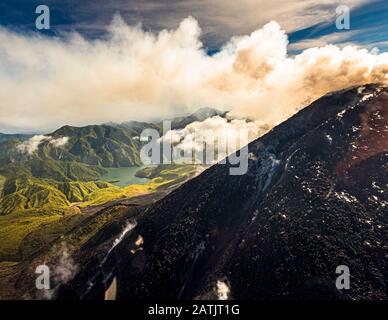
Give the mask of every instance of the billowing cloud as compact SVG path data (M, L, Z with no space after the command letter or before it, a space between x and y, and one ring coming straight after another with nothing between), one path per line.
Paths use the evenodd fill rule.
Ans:
M352 44L350 40L354 36L359 34L361 32L355 31L351 31L343 32L339 32L333 33L323 36L317 38L309 39L305 39L291 44L287 47L291 51L300 51L315 47L323 47L335 43L339 47L343 48L347 46L351 46Z
M248 142L267 132L272 126L257 120L255 121L244 119L229 119L218 116L214 116L201 122L196 121L188 125L182 129L168 131L160 140L162 142L167 142L172 145L177 154L194 154L198 151L200 163L205 163L209 164L216 163L235 151L240 149L245 146ZM212 158L204 160L204 152L212 152ZM193 159L189 156L181 161L185 162L192 163Z
M387 81L388 63L388 53L379 54L349 46L342 48L330 45L306 50L293 57L287 55L287 35L275 21L247 36L233 37L217 54L210 56L204 51L200 40L201 30L196 20L192 18L184 19L176 30L164 30L157 34L146 32L139 27L128 26L120 17L116 17L109 27L109 37L97 40L87 40L76 34L69 34L68 39L46 38L34 34L22 35L0 28L0 129L13 127L22 130L50 130L66 124L81 125L112 121L121 122L126 120L170 116L178 112L189 112L204 106L210 106L231 111L232 116L246 116L272 125L284 120L306 104L328 92L353 85Z
M19 152L31 155L36 151L37 151L39 146L43 143L47 141L56 147L62 147L66 145L69 140L69 138L67 137L63 137L55 139L50 136L40 135L36 135L21 143L16 147Z
M34 153L38 148L40 144L49 139L50 139L50 137L42 135L36 135L25 141L17 146L17 150L22 153L25 153L30 155Z

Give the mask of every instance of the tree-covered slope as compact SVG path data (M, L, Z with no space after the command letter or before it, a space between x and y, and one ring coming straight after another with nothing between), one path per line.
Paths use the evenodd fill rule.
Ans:
M59 139L64 137L68 138L68 142L61 148L58 148L49 141L42 144L40 152L53 159L58 160L73 160L92 165L100 165L104 167L120 167L140 165L140 159L139 155L140 147L140 143L133 131L128 129L105 125L95 125L80 128L67 126L61 128L49 135L55 139Z
M27 210L36 209L46 212L50 210L54 212L62 212L69 208L71 203L84 201L88 195L102 189L111 187L110 184L103 182L72 181L63 182L50 179L36 178L26 174L22 174L8 178L3 185L2 196L0 199L0 215L3 215Z

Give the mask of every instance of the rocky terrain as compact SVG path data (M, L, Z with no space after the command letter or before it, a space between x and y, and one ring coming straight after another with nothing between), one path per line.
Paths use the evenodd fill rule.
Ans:
M132 216L135 225L103 260L98 259L81 270L73 280L59 290L59 298L103 298L106 289L118 299L213 299L217 298L240 299L388 299L387 251L388 239L386 235L388 198L386 193L388 181L388 87L381 85L368 85L326 95L265 135L249 145L249 169L247 174L240 176L229 176L229 165L215 165L153 205ZM350 271L350 289L338 290L335 285L336 269L340 265L347 265ZM92 250L98 243L89 242L87 249Z

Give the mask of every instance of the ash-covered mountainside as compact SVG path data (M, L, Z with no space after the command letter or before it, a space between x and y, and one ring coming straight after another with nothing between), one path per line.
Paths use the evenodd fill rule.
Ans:
M218 298L247 299L388 299L387 253L388 239L386 234L388 207L388 86L368 85L326 95L265 135L249 145L249 167L247 175L230 176L229 165L215 165L149 208L137 221L137 225L115 248L103 266L107 275L106 287L114 277L118 299L214 299ZM336 285L336 268L341 265L349 266L350 274L350 289L337 290Z

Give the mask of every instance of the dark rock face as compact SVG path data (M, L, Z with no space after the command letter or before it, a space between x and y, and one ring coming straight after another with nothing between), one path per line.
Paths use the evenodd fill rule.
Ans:
M117 299L217 299L217 282L230 289L226 296L231 299L388 299L387 251L388 239L386 234L388 207L388 87L380 85L369 85L326 95L265 135L249 145L249 167L247 175L229 176L229 165L215 165L149 208L137 222L137 226L117 246L104 265L105 272L117 278ZM350 290L338 290L335 285L338 265L347 265L350 271Z

